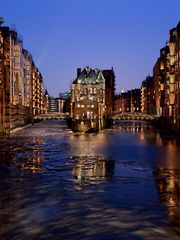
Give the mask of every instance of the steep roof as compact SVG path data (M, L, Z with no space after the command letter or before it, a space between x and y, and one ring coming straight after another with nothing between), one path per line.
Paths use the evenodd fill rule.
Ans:
M76 84L78 83L83 84L97 84L101 81L105 81L102 71L97 69L93 70L89 67L84 68L83 70L78 76L73 83Z

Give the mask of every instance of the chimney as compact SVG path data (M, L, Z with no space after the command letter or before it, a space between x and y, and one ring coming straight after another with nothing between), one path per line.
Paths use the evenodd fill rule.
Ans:
M78 78L81 73L81 68L77 68L77 76Z

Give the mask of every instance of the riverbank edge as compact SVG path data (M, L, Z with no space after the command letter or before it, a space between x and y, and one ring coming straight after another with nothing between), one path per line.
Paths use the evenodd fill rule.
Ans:
M28 122L28 123L21 126L18 126L12 129L0 129L0 137L4 137L9 136L14 133L26 128L31 126L36 123L43 121L44 120L34 120L36 121L32 120L34 121Z

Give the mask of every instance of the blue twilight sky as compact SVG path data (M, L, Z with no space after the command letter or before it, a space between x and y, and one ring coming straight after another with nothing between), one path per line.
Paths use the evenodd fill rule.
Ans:
M76 67L82 67L89 66L93 68L110 69L113 67L116 75L116 88L118 93L122 89L126 90L140 87L142 81L148 74L152 74L152 70L158 56L160 48L164 47L165 43L168 39L169 35L169 30L177 25L180 20L180 0L2 0L0 4L0 14L5 20L5 25L15 25L16 29L23 38L23 46L30 51L36 64L43 75L45 86L52 96L58 96L59 92L63 92L69 90L71 81L76 77Z

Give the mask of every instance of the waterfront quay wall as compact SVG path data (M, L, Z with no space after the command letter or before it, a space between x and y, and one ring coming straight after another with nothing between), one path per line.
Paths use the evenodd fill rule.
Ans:
M32 115L29 108L28 107L20 106L12 106L5 112L7 112L6 115L3 116L3 119L1 116L0 127L0 135L5 135L10 133L10 131L16 128L22 127L32 122Z

